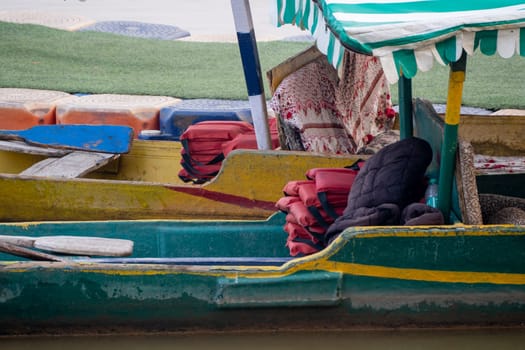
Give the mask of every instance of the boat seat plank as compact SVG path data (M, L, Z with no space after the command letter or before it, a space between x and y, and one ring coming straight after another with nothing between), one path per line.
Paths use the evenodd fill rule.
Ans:
M49 147L33 146L21 141L6 141L0 140L0 150L22 153L28 154L48 156L51 157L60 157L72 152L71 150L59 149L47 148Z
M51 177L68 178L74 178L82 176L105 165L119 157L119 154L115 154L92 152L75 151L59 158L48 158L33 165L19 174L21 175Z

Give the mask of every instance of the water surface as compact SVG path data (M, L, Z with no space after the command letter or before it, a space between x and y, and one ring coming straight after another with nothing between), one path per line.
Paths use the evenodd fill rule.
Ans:
M355 349L368 350L391 350L402 349L406 350L419 349L430 350L445 349L478 350L525 349L525 329L443 330L405 330L383 331L342 331L312 332L280 332L242 333L203 333L164 335L119 335L55 337L8 337L0 338L0 350L59 350L63 349L86 350L165 350L177 350L181 349L200 350L229 350L236 349L265 350L351 350Z

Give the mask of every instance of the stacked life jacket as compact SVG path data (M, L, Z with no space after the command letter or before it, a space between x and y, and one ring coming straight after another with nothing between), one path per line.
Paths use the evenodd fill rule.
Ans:
M181 154L181 164L182 168L179 172L178 176L185 182L191 182L198 184L208 181L214 177L220 170L222 162L229 153L236 149L257 149L257 143L253 125L247 122L241 121L205 121L189 126L184 133L179 137L182 145ZM279 141L275 119L269 119L269 126L273 148L279 147Z
M322 250L325 246L324 235L329 227L343 212L347 205L348 197L353 182L363 162L359 161L347 168L313 168L306 172L306 180L289 181L283 189L285 196L277 200L276 207L287 214L284 229L288 234L287 245L292 256L305 256Z

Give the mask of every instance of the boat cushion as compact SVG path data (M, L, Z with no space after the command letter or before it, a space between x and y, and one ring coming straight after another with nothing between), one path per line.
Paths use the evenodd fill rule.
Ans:
M525 211L525 198L496 194L482 193L478 195L484 224L500 224L504 223L511 224L517 224L516 222L520 220L522 214L517 210ZM503 218L508 218L510 217L504 213L510 213L508 212L516 214L513 220L508 220ZM510 212L509 208L514 208Z

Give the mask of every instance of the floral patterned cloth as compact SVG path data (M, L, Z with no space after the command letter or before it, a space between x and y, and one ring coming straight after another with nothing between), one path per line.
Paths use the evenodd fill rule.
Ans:
M347 131L352 137L356 144L358 153L378 135L392 129L395 119L395 112L392 107L391 97L388 83L379 60L375 57L355 53L347 50L344 55L341 74L341 78L337 92L337 104Z
M279 114L282 123L286 124L288 130L293 129L299 134L303 149L307 151L316 152L342 154L355 152L355 146L352 139L348 135L336 106L335 92L337 83L337 76L333 67L329 65L324 56L323 56L301 68L284 79L274 93L270 103L271 108Z
M306 65L284 78L274 93L269 105L279 116L284 126L281 130L295 130L299 135L304 151L342 154L369 153L371 149L366 147L376 136L392 129L395 119L395 112L392 108L389 87L380 64L375 58L347 51L345 54L341 79L339 79L336 71L323 56ZM293 143L293 135L287 135L288 140ZM291 147L297 151L301 147Z

